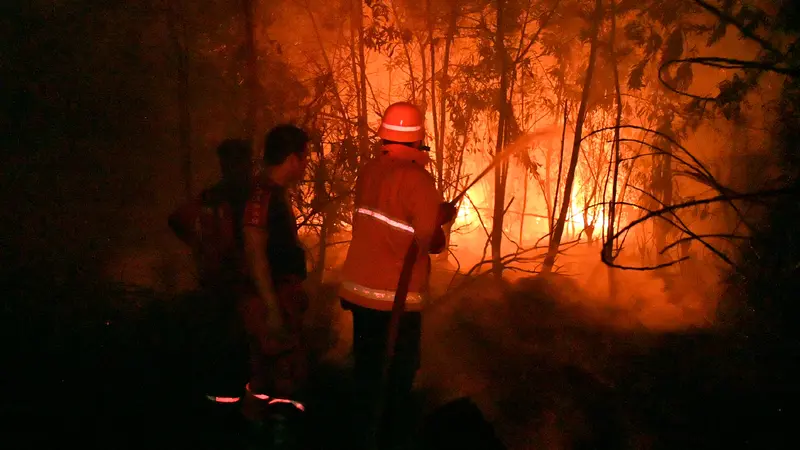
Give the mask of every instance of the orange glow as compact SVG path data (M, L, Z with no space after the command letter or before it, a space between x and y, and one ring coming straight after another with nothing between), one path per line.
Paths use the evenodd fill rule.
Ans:
M515 199L503 220L503 228L508 238L517 241L521 237L523 242L518 242L522 248L532 245L537 240L548 233L548 209L541 185L529 174L523 173L523 169L517 165L510 166L505 198L506 203ZM493 191L494 175L490 174L470 190L460 206L453 228L454 232L453 241L461 248L468 248L475 252L481 252L487 238L480 224L482 220L488 231L492 228L494 202ZM589 222L593 227L593 239L598 240L607 226L607 210L602 204L603 185L593 186L593 179L580 165L575 176L564 232L564 236L574 239L580 235L581 242L586 242L584 208ZM465 154L464 171L470 174L479 173L488 162L486 155ZM551 196L556 189L555 173L551 167L551 184L548 188ZM527 195L524 191L523 176L528 176ZM558 187L561 197L564 186L563 181ZM525 217L523 222L522 209L525 196ZM610 195L611 189L611 180L605 194ZM541 243L547 243L546 237ZM625 176L621 173L620 180ZM591 194L594 187L595 194Z

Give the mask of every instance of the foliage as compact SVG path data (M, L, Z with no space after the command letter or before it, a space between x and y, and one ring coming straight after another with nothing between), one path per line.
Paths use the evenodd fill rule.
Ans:
M589 46L587 40L593 2L586 0L458 0L419 2L396 0L366 0L361 6L362 30L354 29L353 2L309 0L298 2L259 2L259 85L264 97L258 105L266 126L281 121L293 121L310 129L324 158L313 160L300 201L301 220L317 231L326 220L332 233L346 229L352 199L350 193L363 156L363 144L375 145L374 127L388 100L415 99L436 122L441 135L443 184L446 196L453 198L471 174L463 172L464 159L494 153L497 137L510 141L547 123L570 129L582 92ZM760 3L733 0L676 2L620 0L616 2L617 39L611 44L608 19L601 25L597 60L586 114L594 130L608 127L615 112L614 65L624 77L623 123L656 130L668 123L678 144L712 116L740 120L752 93L763 87L766 73L790 76L797 71L797 44L791 19L798 14L784 2L778 15ZM37 64L48 69L27 89L15 83L13 89L41 102L61 103L75 136L100 132L166 136L150 146L171 159L177 110L175 103L175 62L164 18L166 2L153 0L133 5L115 1L92 13L98 25L50 12L53 23L81 38L43 39L46 20L31 21L31 39L22 50L5 49L16 72L35 71ZM241 135L249 93L245 90L245 31L239 2L181 2L188 31L192 117L196 150L206 156L220 138ZM671 157L635 154L643 144L626 142L621 169L631 187L646 191L636 201L641 207L647 194L663 201L667 183L677 186ZM511 172L518 171L540 183L551 182L543 196L552 202L558 180L559 139L554 138L512 158ZM584 198L607 183L610 132L585 140L577 171ZM760 48L752 61L707 57L733 32ZM729 75L708 98L691 90L697 84L698 64L726 67ZM73 65L97 76L58 80L55 75ZM362 86L358 46L363 45L367 62L382 61L381 70L369 66ZM49 61L27 62L23 54L48 50ZM294 22L291 35L272 35L272 27ZM497 5L503 6L503 28L497 31ZM507 108L503 129L497 132L501 108ZM393 77L392 92L384 92L387 72ZM572 106L565 124L562 115L565 102ZM360 96L366 92L367 108L360 107ZM87 9L89 2L75 1L76 7ZM162 170L168 163L140 170ZM91 36L95 48L83 48ZM69 89L52 90L59 83ZM660 148L664 142L646 141ZM103 41L103 32L115 38Z

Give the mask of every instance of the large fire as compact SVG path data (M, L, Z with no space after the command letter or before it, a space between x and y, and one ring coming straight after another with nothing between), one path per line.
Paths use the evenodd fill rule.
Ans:
M360 48L358 38L340 39L354 29L343 28L301 5L287 5L285 14L305 18L308 34L299 38L296 22L278 21L270 28L274 36L291 35L294 45L284 47L282 57L318 98L308 100L313 104L328 102L319 112L319 128L325 130L325 141L335 146L366 132L371 139L380 122L380 114L392 101L410 101L420 106L426 114L427 141L433 158L442 157L445 199L453 198L470 178L481 172L492 161L500 120L496 104L497 78L494 68L481 66L483 35L456 35L448 46L445 39L447 30L437 26L432 32L404 1L372 17L365 5L364 27L373 33L398 27L407 32L400 41ZM565 181L570 159L581 88L580 78L588 53L588 45L577 46L568 55L550 56L535 44L528 50L538 55L524 73L518 65L510 80L509 97L515 136L551 126L559 132L533 143L525 158L510 158L503 204L509 205L504 215L502 253L508 254L538 246L544 251L564 200ZM609 177L612 135L608 132L582 141L574 181L570 192L562 242L598 243L604 239L607 232L613 177ZM454 256L481 260L495 220L495 173L491 173L470 190L460 205L450 240ZM591 101L604 106L592 106L583 127L584 134L613 124L615 104L611 72L605 63L596 72ZM628 185L648 190L650 158L631 159L631 147L622 145L631 163L624 164L617 176L617 200L640 205L641 194ZM625 123L650 127L657 114L648 99L624 94ZM616 207L614 230L642 213L632 206ZM571 91L557 90L550 79L556 71ZM507 35L508 52L526 35ZM460 11L467 22L486 11ZM366 118L367 128L357 127L360 116ZM369 34L369 40L392 35ZM438 178L436 163L428 169ZM635 233L653 233L640 226ZM339 228L347 232L346 218ZM322 223L311 221L319 229Z
M563 192L563 182L557 187L554 179L549 186L543 186L537 183L534 176L518 167L512 166L506 192L506 202L512 202L503 219L503 230L509 240L514 242L522 248L533 246L538 240L540 245L547 245L552 219L552 206L548 207L543 188L548 190L550 196L558 187ZM494 216L493 175L491 174L470 189L460 205L457 217L453 227L454 233L453 241L462 249L468 248L472 251L481 251L491 230ZM606 228L608 215L602 201L603 188L590 186L592 182L580 169L574 182L565 223L564 236L571 240L579 239L583 242L598 240ZM465 166L476 173L486 164L486 158L468 154ZM606 196L610 196L611 188L609 180ZM526 184L521 177L529 177ZM591 195L594 187L595 194Z

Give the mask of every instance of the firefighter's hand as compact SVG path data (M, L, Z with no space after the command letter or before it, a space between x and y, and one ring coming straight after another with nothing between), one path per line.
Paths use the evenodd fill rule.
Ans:
M444 232L441 228L437 228L433 235L430 245L429 254L439 254L443 252L446 248L446 237Z
M457 206L449 202L442 202L439 208L437 222L438 220L438 225L443 225L452 222L456 217L458 211Z

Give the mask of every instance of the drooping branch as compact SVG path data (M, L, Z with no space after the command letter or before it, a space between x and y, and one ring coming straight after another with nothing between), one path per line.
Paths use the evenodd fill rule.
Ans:
M686 223L676 214L671 214L672 218L664 216L665 215L658 216L659 219L668 223L668 224L693 238L693 240L697 240L710 251L727 263L733 265L733 263L725 254L694 234ZM631 186L631 188L647 196L662 206L667 206L657 198L650 193L643 190L635 186ZM664 249L659 250L659 254L663 255L670 246L666 245ZM646 211L652 211L650 209L639 207Z
M774 55L783 57L782 53L766 40L755 34L755 32L749 29L733 17L725 12L714 6L704 0L694 0L694 2L710 13L718 18L725 23L735 26L743 36L758 43L762 48Z
M676 144L697 163L699 167L695 167L682 158L672 153L668 153L664 150L654 145L644 141L636 139L621 139L620 142L634 142L651 148L656 150L655 154L668 154L675 160L689 168L691 172L680 172L692 178L696 181L706 185L714 189L721 194L737 194L734 190L724 186L716 180L714 176L687 150L680 145ZM753 227L746 221L745 216L734 203L730 200L729 205L736 213L741 221L749 228Z
M709 180L714 178L710 171L693 155L683 146L671 136L656 130L649 128L633 125L620 125L619 128L635 129L654 134L668 141L673 145L674 145L689 157L697 166L704 175L708 176ZM585 136L580 140L584 140L596 134L609 130L615 129L617 127L612 126L608 127L605 127L592 131ZM653 149L662 150L657 147L653 147ZM674 154L672 157L675 158Z
M660 65L658 72L658 78L661 84L669 90L680 95L688 97L696 100L710 102L719 102L721 93L715 97L703 96L690 93L679 89L669 84L664 77L664 73L670 66L681 63L698 64L723 69L758 70L764 72L771 72L794 77L800 75L800 69L789 67L780 67L774 64L764 62L741 60L717 57L693 57L689 58L676 59L667 61Z
M606 127L595 130L588 134L585 138L589 137L604 131L617 128L625 128L636 129L655 134L668 141L691 159L692 163L673 153L669 153L670 157L689 168L691 170L685 174L691 177L697 181L714 189L718 192L725 195L737 195L738 193L718 182L709 169L682 145L670 136L662 132L644 127L632 125L621 125L618 127ZM668 153L659 147L642 140L626 138L627 139L620 139L620 142L632 142L649 147L656 152L642 155L637 155L628 159L634 159L642 156L651 155L662 155ZM739 218L748 228L753 228L746 220L744 215L733 201L728 201L729 206L735 211Z
M721 195L708 198L689 201L664 207L656 210L650 210L643 216L631 222L617 231L611 238L615 239L624 233L642 223L653 218L657 217L663 220L668 220L664 215L683 209L695 206L710 204L720 202L727 202L735 200L746 200L773 197L796 194L797 188L784 188L780 189L764 190L748 193L729 195ZM685 258L654 266L640 267L624 266L618 265L613 262L606 259L605 255L601 255L601 260L607 265L621 269L632 270L651 270L670 266L687 259ZM702 240L699 236L687 229L683 229L684 232L696 240ZM621 204L647 210L641 206L631 203L623 202L619 203ZM736 265L725 256L724 260L736 268Z
M717 234L698 234L694 236L689 236L678 239L674 242L665 247L661 252L663 253L670 250L672 248L685 242L690 242L699 238L716 238L732 240L746 240L750 238L747 236L738 235L734 234L716 233Z

